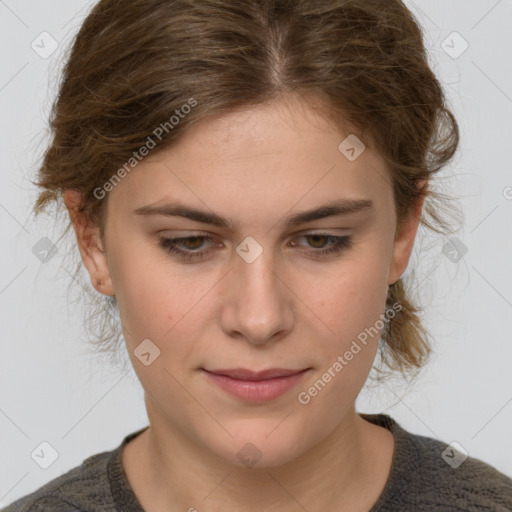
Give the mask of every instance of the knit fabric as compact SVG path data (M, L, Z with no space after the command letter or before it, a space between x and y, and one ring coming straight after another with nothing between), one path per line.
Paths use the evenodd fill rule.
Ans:
M512 479L479 459L468 457L454 469L459 461L446 443L430 438L409 433L390 417L384 414L360 414L364 419L391 431L395 441L395 447L390 474L382 494L369 512L482 512L512 512ZM33 492L16 500L0 512L145 512L131 489L121 462L121 450L129 441L149 427L145 427L126 436L116 449L96 454L84 460L82 464L61 475ZM339 510L344 510L342 503Z

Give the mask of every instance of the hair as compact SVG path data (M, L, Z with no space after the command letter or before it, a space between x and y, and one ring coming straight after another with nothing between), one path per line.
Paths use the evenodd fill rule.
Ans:
M155 151L176 145L187 130L206 118L297 95L318 107L344 133L354 133L366 144L373 144L385 161L391 178L397 217L397 229L408 219L420 199L425 199L419 223L437 234L451 233L450 224L440 214L447 211L451 197L433 189L433 178L452 158L459 144L459 127L448 107L443 90L430 66L419 22L400 0L255 0L101 0L92 8L73 41L63 69L58 95L51 108L49 127L51 140L43 155L35 184L41 188L32 211L38 215L53 202L64 215L63 193L67 188L81 193L80 215L98 225L103 238L108 197L98 197L98 190L122 175L121 166L126 165L150 140L158 146ZM389 288L386 307L399 303L401 308L386 324L381 336L379 353L388 369L406 374L415 373L424 365L432 349L429 335L420 318L421 308L413 303L410 286L405 285L403 276ZM103 304L90 317L90 330L97 329L95 344L102 352L111 352L123 333L118 322L111 322ZM418 184L427 178L427 185L419 188Z

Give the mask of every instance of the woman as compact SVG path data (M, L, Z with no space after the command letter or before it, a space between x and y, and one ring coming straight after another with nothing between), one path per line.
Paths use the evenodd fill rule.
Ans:
M461 448L407 432L388 415L356 413L355 402L379 353L388 369L410 376L425 364L430 350L427 334L402 282L420 222L432 229L449 228L433 205L432 179L457 151L459 129L428 62L419 25L401 1L297 0L238 2L231 0L101 0L83 23L69 57L51 121L54 136L40 169L37 213L62 197L74 230L82 261L96 290L118 306L123 336L133 367L143 387L150 426L127 435L115 450L91 456L81 465L10 505L5 511L241 511L345 510L352 511L512 510L512 480L482 461L467 456Z

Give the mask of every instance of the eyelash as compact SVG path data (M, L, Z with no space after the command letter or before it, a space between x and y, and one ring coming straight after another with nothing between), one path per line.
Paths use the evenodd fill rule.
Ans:
M210 250L197 251L191 250L184 250L177 248L181 242L196 239L200 239L204 241L211 241L212 237L197 235L193 236L180 238L168 238L162 237L160 240L160 246L169 253L174 254L185 260L190 260L194 259L201 260L205 258L210 254ZM350 249L352 245L352 239L348 236L337 236L326 233L315 233L311 234L302 235L302 237L313 237L318 236L323 237L327 237L329 241L333 241L331 248L327 249L313 250L314 257L322 257L334 254L338 254L345 250Z

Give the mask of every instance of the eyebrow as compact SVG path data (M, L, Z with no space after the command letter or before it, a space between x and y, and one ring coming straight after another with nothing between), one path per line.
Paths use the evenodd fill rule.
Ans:
M157 215L182 217L198 222L228 229L233 232L238 225L237 223L213 213L186 206L177 202L173 202L162 204L157 203L143 206L134 210L134 214L145 216ZM340 216L355 213L366 210L371 211L374 207L373 201L366 199L339 199L318 207L292 215L284 222L287 226L291 227L321 219L333 216Z

